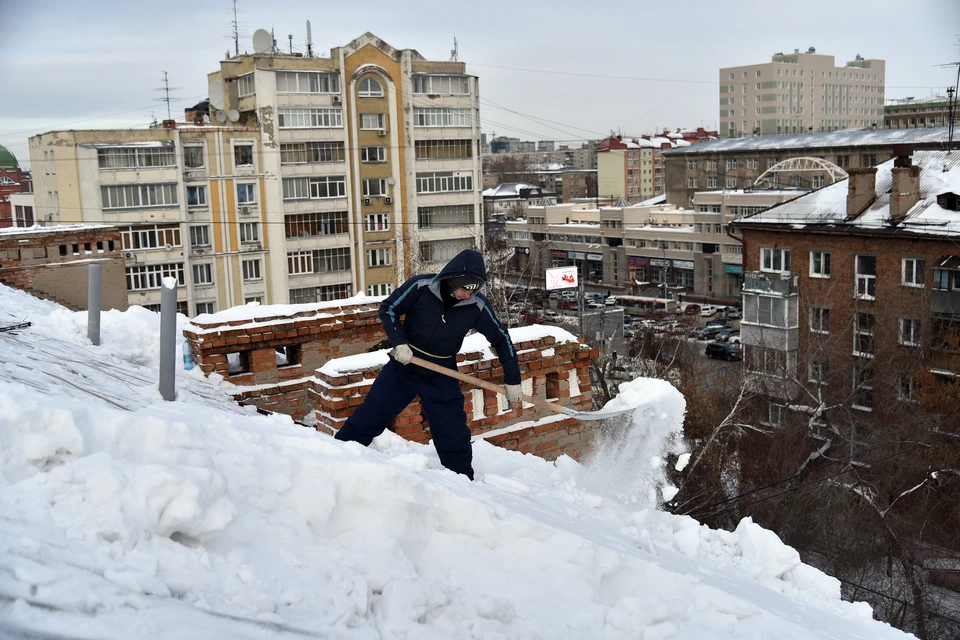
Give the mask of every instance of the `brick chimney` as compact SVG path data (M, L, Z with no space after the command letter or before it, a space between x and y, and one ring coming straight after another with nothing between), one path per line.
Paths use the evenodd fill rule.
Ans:
M875 167L848 170L847 220L857 219L876 199L875 187L877 170Z
M902 220L908 212L920 199L920 167L912 165L911 157L914 149L908 145L895 145L893 150L895 157L894 167L892 171L892 184L890 202L890 215L893 220Z

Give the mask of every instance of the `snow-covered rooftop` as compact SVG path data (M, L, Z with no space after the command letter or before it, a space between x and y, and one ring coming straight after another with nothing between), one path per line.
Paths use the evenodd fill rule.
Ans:
M31 234L36 235L54 233L68 233L98 229L115 228L115 225L86 223L82 224L70 224L43 226L35 225L29 227L10 227L0 228L0 234L7 235L27 235Z
M720 152L770 150L808 149L834 147L886 146L897 144L915 144L947 142L948 138L947 127L922 129L880 129L876 130L860 129L807 134L730 138L708 141L682 148L664 151L664 155L691 154L708 154Z
M848 228L893 228L890 221L890 194L892 183L892 171L895 161L892 159L877 166L876 181L876 200L858 218L846 221L848 180L839 181L821 189L739 220L738 224L836 225ZM937 196L947 192L960 193L960 152L920 151L914 153L912 163L920 168L920 199L897 226L899 230L929 235L960 235L960 212L944 209L937 204Z
M164 402L157 393L160 315L138 307L101 314L101 346L86 339L86 316L0 284L0 326L27 321L33 326L0 336L0 636L22 638L174 639L241 638L255 640L414 638L420 639L547 638L630 640L640 637L806 640L896 640L911 637L873 620L868 605L840 600L840 582L800 562L799 554L746 517L734 531L712 530L691 518L658 511L652 497L673 495L662 470L666 443L676 441L685 414L683 397L667 382L645 378L624 384L609 408L635 407L632 421L602 442L593 460L580 464L564 456L553 463L477 441L474 446L475 483L441 468L434 449L385 432L369 448L339 441L281 415L264 416L238 406L198 369L176 372L177 401Z

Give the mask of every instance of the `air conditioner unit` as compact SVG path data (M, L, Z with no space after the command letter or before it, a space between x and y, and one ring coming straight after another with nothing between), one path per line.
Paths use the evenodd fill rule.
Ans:
M341 102L341 96L339 95L333 95L332 100L333 104L340 104Z
M205 254L205 250L204 249L196 248L198 249L194 249L190 252L192 256L201 256Z
M378 135L381 137L385 136L386 134L386 133L385 129L379 129L378 131Z
M390 196L386 196L383 201L387 204L391 204L392 203L392 199Z
M124 259L128 259L132 260L136 258L134 252L130 251L125 251L127 252L123 252L123 255Z
M253 208L249 206L240 206L239 209L239 213L242 215L249 215L253 214Z
M165 244L164 246L164 250L169 252L170 251L173 249L173 245L169 244Z
M363 204L366 205L370 205L371 203L371 198L369 197L364 197L363 200Z

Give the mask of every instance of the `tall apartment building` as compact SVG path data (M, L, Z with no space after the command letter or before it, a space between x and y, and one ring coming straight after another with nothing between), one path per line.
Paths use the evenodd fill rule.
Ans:
M222 87L223 109L236 109L241 122L259 123L263 142L264 203L269 243L268 268L276 301L303 302L343 297L354 292L385 296L412 274L435 269L463 249L477 245L481 234L478 78L466 74L464 62L430 62L413 49L396 49L368 32L343 47L334 47L327 58L311 58L272 52L239 56L222 62L219 71L209 75L212 87Z
M413 273L436 269L460 250L478 245L481 232L480 168L477 78L466 75L463 63L429 62L413 50L397 50L369 33L319 59L269 51L225 59L210 76L210 113L190 112L187 122L164 121L164 127L146 130L54 131L30 139L38 222L99 222L120 226L126 262L129 305L159 306L160 278L170 275L178 278L181 311L191 316L249 302L293 303L342 298L358 292L384 296Z
M597 165L598 169L597 188L599 197L611 199L624 198L633 204L664 193L665 187L665 178L663 160L660 151L679 146L687 146L691 144L681 139L672 139L661 137L644 137L632 139L623 139L612 137L599 142L597 149Z
M834 56L817 54L811 46L806 52L776 53L768 63L725 68L719 69L720 135L731 138L746 136L817 132L849 128L882 126L885 82L885 60L864 59L859 55L842 67L836 66Z

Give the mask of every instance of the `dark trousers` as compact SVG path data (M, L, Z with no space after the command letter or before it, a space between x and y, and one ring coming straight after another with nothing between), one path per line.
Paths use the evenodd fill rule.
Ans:
M337 440L358 442L366 446L386 429L390 421L394 418L419 394L436 450L444 467L473 479L471 437L464 410L464 397L458 381L440 374L420 373L398 363L391 358L374 382L362 405L358 407L335 436Z

